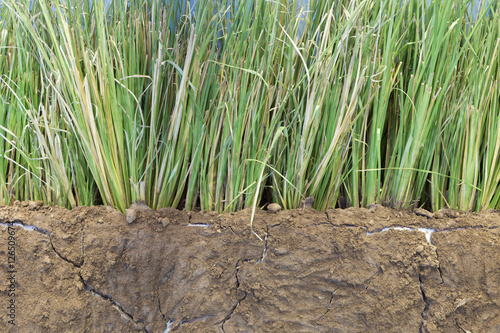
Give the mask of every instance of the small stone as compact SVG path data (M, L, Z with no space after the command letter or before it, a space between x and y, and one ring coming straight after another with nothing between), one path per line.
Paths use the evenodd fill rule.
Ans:
M269 213L275 214L276 213L281 210L281 206L280 205L275 203L270 203L272 204L269 204L267 208Z
M126 218L126 219L129 224L134 222L135 221L137 217L137 213L135 209L131 208L125 210Z
M15 200L14 202L14 206L20 206L21 204L22 203L18 200Z
M28 207L28 204L30 204L26 201L24 201L20 203L21 207Z
M97 220L98 225L99 224L103 224L103 220L102 219L98 219L100 220Z
M423 216L429 218L433 218L434 216L434 214L424 209L420 208L415 208L414 211L415 214L419 216Z
M416 249L417 254L418 253L422 253L424 250L424 246L422 245L418 245Z

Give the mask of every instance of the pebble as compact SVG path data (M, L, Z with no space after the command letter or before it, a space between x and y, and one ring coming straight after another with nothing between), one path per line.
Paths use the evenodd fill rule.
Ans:
M129 224L134 222L135 221L137 217L137 213L135 209L131 208L125 210L126 218L126 219Z
M275 214L276 213L281 210L281 206L280 205L275 203L270 203L272 204L269 204L267 208L269 213Z

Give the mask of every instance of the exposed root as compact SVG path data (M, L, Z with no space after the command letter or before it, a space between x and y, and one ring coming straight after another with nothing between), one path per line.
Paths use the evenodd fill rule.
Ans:
M267 231L264 238L265 243L264 246L263 252L261 258L255 263L261 263L263 261L267 254L268 250L268 235L269 237L268 229Z

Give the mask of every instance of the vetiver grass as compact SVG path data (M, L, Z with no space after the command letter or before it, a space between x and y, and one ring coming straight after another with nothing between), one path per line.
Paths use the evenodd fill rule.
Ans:
M497 1L478 3L470 1L365 0L345 1L312 0L306 9L291 1L198 1L195 6L177 1L137 0L128 5L113 0L107 8L101 0L91 7L87 1L48 2L4 0L0 20L0 203L8 204L16 200L42 200L46 203L68 207L101 203L122 210L139 200L154 208L169 206L220 211L234 211L274 201L286 208L298 208L305 197L313 196L315 209L384 203L403 208L421 206L434 210L444 207L476 211L500 207L500 121L499 62L500 14ZM475 18L471 16L473 6L478 10Z

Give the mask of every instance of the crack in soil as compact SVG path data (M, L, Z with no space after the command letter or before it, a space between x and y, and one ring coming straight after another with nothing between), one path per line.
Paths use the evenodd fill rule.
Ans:
M206 320L215 317L212 315L206 315L208 316L196 317L195 317L191 319L183 319L175 329L179 329L182 324L188 323L192 323L198 321L204 321Z
M438 284L444 284L443 272L441 267L441 263L439 257L439 252L436 246L436 252L435 250L436 255L436 259L438 262L438 269L440 276L441 282Z
M85 289L92 295L101 299L109 302L113 307L119 311L122 316L126 318L130 321L134 323L135 325L142 326L142 329L147 332L144 324L144 320L140 319L135 320L131 314L125 311L119 302L113 299L111 295L106 295L100 291L94 289L91 285L86 283L83 277L79 271L78 275Z
M240 265L238 260L235 267L235 271L236 285L236 289L238 289L240 285L240 282L238 274Z
M418 231L424 233L425 236L428 243L431 244L431 237L432 233L437 232L435 229L418 227L416 228L406 227L396 226L392 226L390 227L385 227L382 229L377 228L372 232L366 231L366 235L368 236L372 235L376 233L382 233L391 230L391 229L401 231Z
M158 310L162 316L163 320L167 321L166 322L166 327L163 333L168 333L172 329L172 325L175 321L175 320L171 318L167 318L167 317L166 313L163 312L162 307L160 296L159 294L160 286L158 286L158 287L156 290L156 296L158 304ZM173 268L166 274L170 274L170 277L173 273ZM182 322L178 325L180 326L182 323Z
M305 226L306 228L311 227L323 225L331 225L331 223L327 222L318 222L320 223L316 223L310 224Z
M330 291L331 296L329 302L328 306L327 304L327 309L324 314L317 319L316 320L316 321L320 320L325 317L327 313L331 310L331 307L335 293L339 288L336 288L336 289L331 292Z
M5 228L10 227L14 227L18 226L28 231L34 231L49 236L51 246L53 250L60 258L78 268L80 268L84 263L84 234L83 232L84 226L82 226L81 233L81 246L82 258L80 262L75 262L65 257L57 251L53 243L52 233L49 231L38 227L33 225L27 225L23 224L21 220L15 220L11 222L1 223L0 222L0 226Z
M83 266L84 262L84 226L83 224L81 231L81 251L82 257L80 261L81 262L75 262L65 257L60 253L59 252L54 245L52 236L50 236L50 243L53 250L60 258L78 268L80 268Z
M19 226L28 231L35 231L49 236L52 234L48 231L33 225L26 225L22 223L23 222L19 220L15 220L11 222L0 222L0 226L5 227L3 228Z
M365 290L367 290L370 285L371 282L382 273L383 273L383 268L377 265L377 270L373 275L369 277L362 283L365 287Z
M333 226L331 227L338 228L344 227L349 228L360 228L367 229L367 227L365 226L361 226L350 224L335 224L329 223Z
M227 314L223 320L215 324L217 325L221 325L221 328L224 333L225 333L224 326L224 325L232 316L237 307L238 307L243 300L245 300L248 295L248 292L244 291L244 296L238 300L236 304L234 304L230 310L231 311Z
M225 333L224 326L225 323L231 318L233 314L236 309L244 299L248 296L248 292L244 290L242 290L244 294L244 296L239 299L238 300L231 308L228 313L221 321L216 323L215 325L221 325L221 330ZM236 289L237 290L238 290L240 286L240 279L238 275L240 266L240 261L243 262L247 262L251 260L249 259L245 259L241 260L238 260L235 266ZM266 235L266 244L267 242L267 233Z
M402 231L418 231L424 233L429 244L432 244L431 237L433 233L446 232L467 230L472 229L478 230L479 229L490 230L499 228L498 226L488 227L481 225L476 226L462 227L449 228L439 229L434 228L414 227L407 227L395 226L385 227L381 229L377 228L372 232L367 231L366 233L367 237L376 233L380 233L388 231L392 229ZM359 226L344 225L332 225L335 227L344 227L355 228ZM360 226L358 227L364 228L367 230L369 229L365 226Z
M423 301L425 302L425 305L423 311L421 312L422 320L419 330L419 333L423 333L425 332L426 320L428 319L427 312L430 306L430 302L427 297L425 292L424 283L422 279L422 276L419 272L419 277L420 289Z
M52 238L51 236L50 239L50 243L53 250L61 259L69 263L78 268L82 268L81 267L83 264L83 256L80 263L74 262L74 261L69 259L65 257L57 251L53 243Z
M156 294L158 305L158 309L160 313L161 314L163 319L166 320L166 315L162 310L161 302L160 298L159 293L160 286L158 286L158 288L156 290Z

